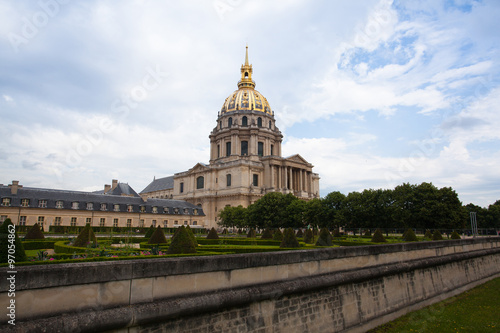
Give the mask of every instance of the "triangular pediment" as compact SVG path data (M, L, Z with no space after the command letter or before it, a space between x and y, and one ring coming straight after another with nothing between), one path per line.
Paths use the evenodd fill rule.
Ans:
M296 162L305 164L309 164L310 163L303 158L303 157L298 154L297 154L290 156L284 159L287 161Z
M194 167L189 170L189 173L205 171L209 170L210 168L206 165L202 163L197 163Z

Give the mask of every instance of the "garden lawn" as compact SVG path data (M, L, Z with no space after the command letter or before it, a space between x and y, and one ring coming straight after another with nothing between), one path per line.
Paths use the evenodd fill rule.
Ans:
M500 278L497 278L482 285L461 294L441 302L408 314L392 322L385 324L374 329L368 332L375 333L418 332L500 332Z

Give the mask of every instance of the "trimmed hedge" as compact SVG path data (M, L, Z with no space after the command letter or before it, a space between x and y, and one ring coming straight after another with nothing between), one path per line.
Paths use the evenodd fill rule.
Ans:
M218 245L222 244L233 245L272 245L278 246L282 243L279 241L264 239L257 239L235 238L220 238L217 240L212 240L204 238L199 238L197 242L201 245Z
M32 241L23 241L23 246L25 250L33 250L50 249L54 249L54 244L57 242L54 240L44 240L42 241L36 240Z

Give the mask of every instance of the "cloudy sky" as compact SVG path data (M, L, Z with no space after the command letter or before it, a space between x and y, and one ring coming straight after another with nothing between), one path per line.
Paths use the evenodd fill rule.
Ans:
M53 0L19 1L0 1L0 183L9 184L14 178L26 186L95 191L113 179L129 183L138 193L155 177L164 177L209 160L209 136L225 98L235 90L247 42L257 88L269 100L284 136L283 151L285 156L298 153L312 163L320 176L321 196L335 190L345 193L371 188L392 188L404 182L415 184L430 182L439 187L450 186L457 191L462 202L486 206L500 199L500 116L500 1L437 0L407 1L374 0L324 1L299 0L99 1Z

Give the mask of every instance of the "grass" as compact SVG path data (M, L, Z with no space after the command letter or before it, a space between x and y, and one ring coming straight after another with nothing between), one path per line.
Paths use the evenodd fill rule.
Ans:
M500 332L500 278L496 278L486 283L468 291L443 301L414 312L408 314L396 320L378 327L368 332L373 333L420 332Z

